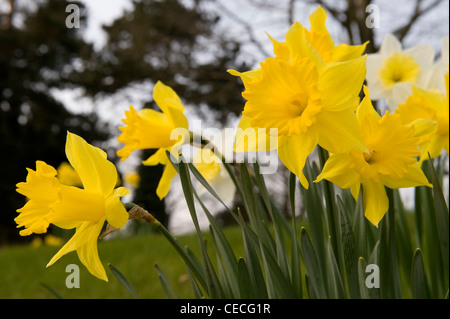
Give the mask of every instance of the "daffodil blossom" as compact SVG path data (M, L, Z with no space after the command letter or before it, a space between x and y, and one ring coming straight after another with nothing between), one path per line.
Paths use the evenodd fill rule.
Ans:
M377 226L382 218L388 210L389 204L385 186L392 189L425 185L431 187L415 157L420 154L418 148L420 137L434 130L434 121L418 120L408 125L403 124L398 114L389 114L389 110L382 118L372 106L367 88L365 88L365 96L357 111L358 120L369 152L350 152L331 154L315 182L325 179L344 189L350 188L353 197L357 200L362 185L364 211L366 217L373 225Z
M189 141L188 137L182 134L174 134L178 128L188 132L188 121L183 113L185 108L177 94L169 87L158 81L154 88L153 97L162 112L160 112L150 109L143 109L138 112L130 105L130 110L125 112L126 118L121 121L127 125L119 128L123 133L118 137L118 141L126 144L123 148L117 151L117 155L121 157L121 161L127 159L133 151L144 149L157 149L156 153L146 160L142 164L151 166L158 165L165 165L164 171L157 189L157 194L160 199L164 198L167 194L169 190L172 178L177 174L175 169L166 155L166 151L169 151L174 157L178 158L178 147Z
M421 138L420 145L421 154L420 155L420 161L427 159L429 153L431 158L439 157L444 149L449 154L449 74L447 73L445 77L446 89L446 94L441 93L439 90L423 90L414 86L412 94L404 104L400 104L396 112L400 117L403 123L407 124L419 119L425 119L437 122L436 129Z
M385 36L378 53L369 54L367 58L367 83L373 100L386 99L388 108L393 112L400 102L396 97L396 90L411 90L412 85L425 88L430 80L434 56L434 48L427 44L419 44L403 50L400 43L393 35L389 34Z
M432 74L429 82L426 87L428 89L437 89L441 92L445 94L446 92L446 86L445 77L449 72L449 37L445 37L441 39L442 46L441 47L441 53L440 57L434 64L432 68Z
M243 131L251 129L256 131L260 128L265 128L268 135L271 128L276 128L278 136L277 148L279 157L286 167L298 177L304 187L308 189L308 182L302 171L307 157L313 151L317 144L331 152L366 151L354 111L359 103L359 95L365 76L365 56L343 62L324 62L320 54L309 41L303 26L296 21L286 34L286 45L289 51L289 60L271 57L262 62L259 71L241 73L229 72L241 76L246 90L242 94L247 101L244 108L239 126ZM257 144L258 139L268 138L255 133L252 140L236 136L235 151L250 151L251 147L239 143ZM265 150L261 146L258 151Z
M235 186L231 178L225 168L220 158L209 148L199 148L193 159L193 164L195 167L216 192L221 199L226 202L232 202L235 194ZM204 194L207 190L200 184L195 188L200 196Z
M26 227L19 232L22 236L45 233L50 224L66 229L76 229L75 234L57 253L50 261L47 266L51 265L64 255L72 251L76 251L80 260L94 276L107 281L106 273L98 255L97 244L98 237L106 220L114 228L122 228L128 220L128 214L120 200L122 196L128 194L129 190L123 187L115 188L118 176L115 166L107 160L105 152L89 144L80 137L68 132L66 144L66 154L69 161L82 182L83 188L65 185L56 177L57 171L51 166L41 161L36 161L36 171L29 169L26 182L17 183L17 191L30 199L22 208L18 209L19 215L14 219L19 227Z

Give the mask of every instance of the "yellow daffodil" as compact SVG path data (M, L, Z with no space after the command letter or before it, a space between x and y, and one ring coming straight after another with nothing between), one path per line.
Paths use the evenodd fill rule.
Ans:
M81 179L71 165L67 162L63 162L58 166L57 171L57 176L61 183L65 185L81 187L82 185Z
M34 233L45 233L50 224L67 229L75 228L76 232L73 236L48 263L47 267L51 265L64 255L75 250L80 260L94 276L107 281L106 273L98 255L97 246L97 240L105 221L115 228L122 228L128 220L128 214L119 198L129 193L125 187L114 188L117 181L117 172L115 166L107 160L105 152L89 144L80 137L68 132L66 144L66 154L70 163L82 181L83 189L77 187L65 185L56 177L57 171L51 166L41 161L36 161L36 170L28 169L28 175L25 182L17 183L17 191L30 199L22 208L18 209L19 215L14 219L19 227L26 227L20 231L20 235L25 236Z
M415 157L419 155L418 145L422 134L426 134L434 129L435 124L431 121L416 121L408 125L403 124L399 115L386 113L382 118L373 108L367 89L365 88L366 95L357 111L358 120L363 134L364 140L370 152L350 152L331 154L316 182L325 179L344 189L349 188L356 201L362 184L364 210L366 218L376 227L389 208L388 198L385 190L385 186L392 189L425 185L431 187Z
M270 128L276 128L278 136L278 155L287 168L297 176L304 187L308 189L308 182L302 172L307 156L313 151L317 144L331 152L343 152L353 150L366 151L354 110L359 102L359 95L365 76L365 57L360 57L349 61L324 63L322 57L308 40L303 26L296 21L286 34L286 45L289 51L289 60L269 57L261 65L260 72L238 74L244 82L245 90L242 96L247 100L239 126L248 130L262 128L270 135ZM250 151L251 147L239 143L257 144L258 139L268 138L254 133L252 140L236 136L235 151ZM256 150L265 150L261 147Z
M367 45L367 42L361 45L351 45L343 44L335 45L335 43L328 31L326 26L327 12L323 7L319 6L309 17L311 26L310 30L303 28L307 42L315 49L315 54L319 55L321 60L325 63L330 62L343 62L361 57L365 50ZM286 42L279 42L269 35L268 36L272 42L276 58L280 60L290 61L291 57L291 50ZM262 69L258 68L257 69L241 73L234 70L228 70L233 75L240 76L244 84L259 76Z
M232 202L235 194L235 186L224 166L221 160L211 149L205 148L199 148L193 159L193 164L200 173L216 192L220 198L226 202ZM197 191L201 196L206 190L200 183Z
M413 88L413 93L404 104L400 104L396 112L400 117L403 123L407 124L419 119L424 119L437 122L437 124L434 131L422 137L420 144L420 162L428 158L428 152L432 158L440 156L443 150L449 153L449 74L447 73L445 77L446 89L446 94L442 94L439 90L423 90L416 87Z
M124 181L132 187L134 188L138 188L140 183L140 175L136 172L127 172L124 177Z
M161 164L166 166L159 184L157 188L157 194L161 200L168 194L172 178L177 174L166 154L166 150L170 152L176 157L178 156L177 148L189 140L186 135L180 134L173 134L178 129L184 129L187 133L188 125L188 121L183 113L185 108L177 94L169 87L158 81L154 88L153 97L162 112L160 112L150 109L143 109L138 112L130 105L130 110L125 112L126 118L121 121L127 125L119 128L123 133L118 137L118 141L126 145L116 153L121 157L121 160L125 160L134 150L149 149L157 149L157 152L148 159L142 164L151 166Z
M434 49L430 45L424 44L420 44L407 49L403 50L400 42L392 35L388 33L385 37L378 53L369 54L367 58L367 83L373 100L386 99L387 105L391 111L395 110L399 102L395 98L396 90L401 90L410 89L414 85L425 88L431 77L431 69L434 59Z
M305 34L308 41L314 48L321 57L324 63L331 62L341 62L355 59L361 56L365 50L367 42L361 45L354 45L340 44L336 46L334 41L328 31L326 26L327 12L320 6L309 16L311 26L310 30L304 29ZM278 42L276 40L269 36L273 44L276 57L288 61L290 58L290 52L286 43Z

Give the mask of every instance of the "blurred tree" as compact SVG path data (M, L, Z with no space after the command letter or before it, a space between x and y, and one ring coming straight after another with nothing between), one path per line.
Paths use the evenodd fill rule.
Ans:
M214 25L219 21L218 16L209 14L200 9L200 0L194 1L192 7L184 6L185 1L175 0L143 0L141 1L132 1L132 9L125 12L122 16L103 28L106 32L107 38L106 44L99 50L95 52L83 72L79 72L79 83L85 86L86 92L95 98L102 98L113 95L120 90L130 87L135 84L149 81L153 83L160 81L172 87L186 104L202 107L206 105L219 121L225 122L230 114L240 115L243 107L240 83L225 71L229 68L236 68L236 60L240 47L237 42L231 41L213 32ZM135 201L159 215L159 220L166 225L168 218L162 214L164 208L155 193L163 167L140 167L141 183L136 192ZM143 107L158 108L151 100L145 105L138 105L137 108ZM143 151L142 158L148 158L149 154ZM204 112L205 108L199 108L200 112ZM245 65L240 69L246 69Z
M84 115L73 115L51 93L53 89L75 88L72 78L75 62L90 54L92 47L84 41L78 33L78 29L68 29L65 24L67 14L65 10L68 3L64 1L43 1L35 2L35 10L20 6L12 0L7 0L11 10L1 15L0 30L0 145L2 155L0 159L0 244L18 238L18 233L15 227L14 219L17 215L16 210L25 204L25 198L14 191L16 183L24 181L27 173L26 167L35 169L35 160L42 160L55 167L66 159L64 150L67 130L80 135L89 142L105 140L107 135L97 122L97 118L94 114ZM80 23L84 23L86 14L82 14ZM16 26L14 16L20 18ZM83 5L78 3L80 10L84 9ZM6 5L4 0L1 4Z

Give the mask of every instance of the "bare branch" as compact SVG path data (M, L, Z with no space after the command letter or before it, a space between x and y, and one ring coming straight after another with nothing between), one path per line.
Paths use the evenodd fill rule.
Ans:
M219 0L214 3L217 4L223 12L227 15L233 20L243 26L243 27L246 31L248 34L250 42L254 44L258 51L265 56L270 56L270 54L266 51L264 47L256 38L254 34L254 31L251 25L246 21L241 18L222 4Z
M413 15L411 17L409 21L403 26L394 31L394 34L398 37L399 41L402 41L406 36L414 24L419 18L442 2L442 0L436 0L431 3L431 4L424 8L421 8L421 3L422 5L423 0L417 0Z

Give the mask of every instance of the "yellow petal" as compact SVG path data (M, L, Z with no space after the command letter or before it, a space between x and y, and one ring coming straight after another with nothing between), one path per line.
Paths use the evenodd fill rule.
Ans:
M166 153L167 149L163 148L160 148L152 155L146 160L142 162L144 164L142 165L150 166L154 166L160 164L161 164L165 165L169 163L169 160Z
M157 194L160 200L161 200L168 194L170 187L172 179L177 175L177 171L176 170L171 163L170 163L166 165L156 191Z
M389 203L387 195L385 190L385 186L381 183L371 180L366 180L362 182L363 194L363 203L365 215L370 222L377 227L380 221L387 212L389 207Z
M319 139L318 143L325 149L332 153L338 153L347 152L352 150L355 151L366 152L367 148L364 143L360 127L355 114L350 108L339 112L321 112L317 117L317 127L319 131Z
M105 199L102 193L87 190L71 186L61 185L58 194L58 199L50 205L53 211L50 218L52 223L92 221L96 222L105 217Z
M98 255L97 244L97 240L104 223L104 218L100 222L85 222L80 225L72 237L54 256L47 265L48 268L63 256L68 253L76 250L81 263L86 267L91 274L102 280L108 281L107 275Z
M359 106L357 110L357 117L360 123L361 123L366 116L370 116L376 120L377 121L382 118L381 117L376 111L371 101L369 93L369 89L365 86L364 87L364 92L365 96Z
M230 74L234 76L239 76L245 85L246 85L253 80L259 78L261 74L261 70L262 69L258 68L257 69L244 72L239 72L235 70L229 69L226 71Z
M108 223L112 226L117 229L121 228L125 225L127 221L129 216L125 208L121 202L119 198L128 194L129 194L129 190L124 187L120 187L115 189L111 195L106 199L105 207L106 211L106 219Z
M314 129L310 129L307 133L289 136L279 136L279 142L278 155L280 159L287 168L298 177L304 188L308 189L309 184L302 171L304 167L307 158L314 149L317 144L317 134Z
M389 176L381 176L381 180L383 184L392 189L412 187L421 186L425 186L432 187L432 184L429 183L426 177L421 168L419 163L417 163L408 166L408 172L400 179L393 178Z
M88 144L85 140L78 136L69 132L68 131L66 145L66 154L69 161L72 166L78 174L83 183L85 189L101 193L107 196L112 192L117 182L117 172L115 166L106 159L106 153L98 148Z
M271 130L269 129L252 127L251 122L251 118L245 115L242 115L239 123L236 132L234 147L234 151L238 153L243 152L247 152L266 151L276 149L278 144L278 137L274 134L270 135ZM272 129L273 133L275 131Z
M322 8L324 7L318 6L318 8L311 14L309 18L311 25L311 31L316 32L321 32L328 33L328 31L326 27L326 23L327 13L325 9Z
M153 97L155 101L163 112L167 117L174 128L179 127L188 128L188 122L183 113L185 109L179 97L173 89L159 81L155 85L153 93Z
M366 56L352 60L343 62L334 62L326 63L320 71L318 85L319 90L322 95L322 101L324 109L331 111L337 111L357 105L359 101L359 93L361 90L366 74L366 68L365 66Z
M294 63L304 58L307 58L314 62L315 65L319 67L323 65L323 61L318 52L314 48L307 40L303 26L299 22L295 22L290 28L286 34L285 38L287 47L289 48L291 61Z
M342 154L332 154L326 162L321 172L317 178L315 182L319 182L320 180L325 179L340 187L344 189L354 187L354 185L361 185L360 176L354 168L353 161L353 157L348 153L344 153Z
M266 33L269 37L272 42L274 48L274 52L277 59L286 60L284 61L289 61L290 55L289 49L286 44L287 43L282 43L277 41L273 38L267 33Z
M365 50L367 45L369 43L368 41L361 45L354 45L340 44L332 49L332 61L335 62L341 62L350 60L355 59L361 57Z
M20 214L13 220L18 224L17 228L24 227L26 228L20 231L21 237L35 233L45 233L50 223L51 208L50 206L57 198L60 185L59 180L55 177L56 171L53 167L41 161L36 161L36 172L29 168L26 182L17 183L17 192L29 198L29 201L21 208L16 211Z

